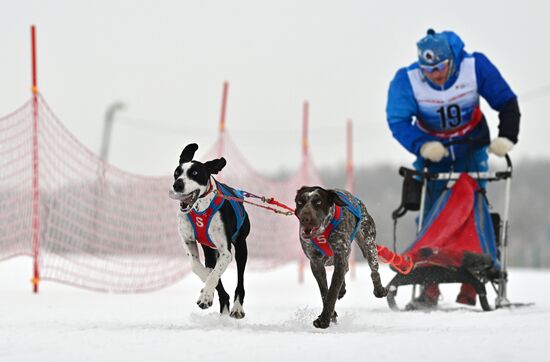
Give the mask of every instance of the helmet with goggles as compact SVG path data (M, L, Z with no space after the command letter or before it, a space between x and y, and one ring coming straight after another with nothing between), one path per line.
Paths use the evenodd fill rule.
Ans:
M433 29L429 29L426 36L417 42L418 56L418 61L421 68L426 71L431 72L437 70L442 71L448 64L451 68L453 60L453 54L446 35L442 33L436 33Z

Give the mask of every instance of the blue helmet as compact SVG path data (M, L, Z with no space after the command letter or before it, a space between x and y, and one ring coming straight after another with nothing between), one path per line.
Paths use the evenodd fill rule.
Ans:
M433 29L429 29L426 36L417 42L418 56L418 61L421 66L432 66L440 63L446 60L453 61L453 54L447 38L444 33L436 33Z

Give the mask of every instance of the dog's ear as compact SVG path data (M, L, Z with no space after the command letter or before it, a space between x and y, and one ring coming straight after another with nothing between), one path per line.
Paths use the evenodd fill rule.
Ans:
M211 174L216 174L222 170L225 166L226 162L225 158L221 158L212 160L204 163L205 166L210 173Z
M329 200L333 203L341 207L346 206L346 204L339 196L334 190L327 190L327 191L329 195Z
M186 146L181 153L179 163L182 164L188 162L189 162L193 159L194 155L198 148L198 146L195 142Z

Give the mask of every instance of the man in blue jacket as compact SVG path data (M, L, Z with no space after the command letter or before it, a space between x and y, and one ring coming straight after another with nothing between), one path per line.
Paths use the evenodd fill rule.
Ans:
M388 123L393 135L403 147L418 157L413 166L419 170L426 168L432 172L463 171L488 171L488 151L501 157L510 152L518 140L520 116L517 98L498 70L484 54L476 52L469 54L464 49L464 44L458 35L450 31L436 32L430 28L425 36L417 43L419 61L398 70L390 85L386 110ZM497 112L500 120L498 136L491 141L486 119L480 109L480 95ZM436 283L425 288L416 302L431 306L435 306L439 297L439 289ZM427 213L444 188L446 183L432 181L428 186L427 196L424 208ZM476 295L472 285L463 285L456 301L468 304L475 304Z

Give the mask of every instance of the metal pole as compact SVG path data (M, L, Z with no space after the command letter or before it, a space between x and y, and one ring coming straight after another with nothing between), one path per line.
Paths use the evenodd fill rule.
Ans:
M427 190L428 180L425 175L423 177L423 183L421 195L420 209L419 212L419 218L417 230L417 236L419 235L422 229L424 220L424 214L425 202ZM424 169L424 174L428 172L427 168Z
M507 295L507 255L508 233L508 225L510 201L511 185L511 175L506 179L505 192L505 200L503 220L503 226L501 236L501 244L500 242L502 266L501 275L499 280L499 284L498 294L494 305L498 308L504 306L510 305ZM509 165L508 169L511 173L511 168Z
M425 201L427 192L428 180L426 176L428 169L424 167L424 175L422 181L423 183L421 195L421 200L420 204L419 217L417 229L417 238L419 236L422 229L424 220ZM416 297L416 284L412 284L412 297L411 299L413 302Z
M111 136L115 113L120 110L125 109L125 104L121 102L117 102L110 105L107 109L105 113L104 123L104 127L101 147L100 154L101 159L107 162L110 145Z

